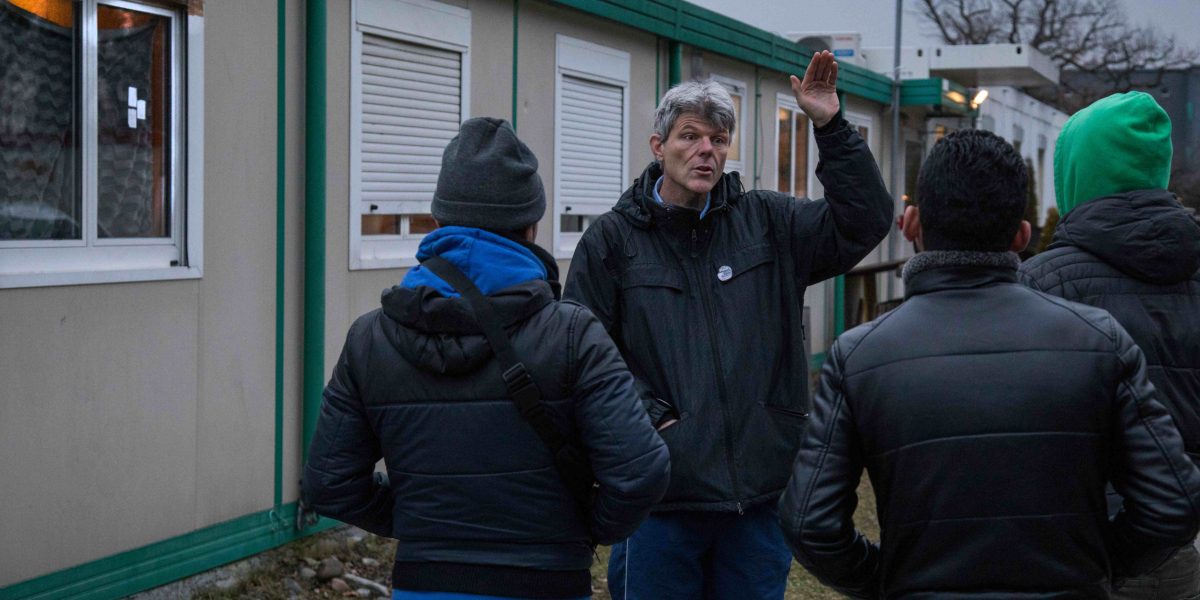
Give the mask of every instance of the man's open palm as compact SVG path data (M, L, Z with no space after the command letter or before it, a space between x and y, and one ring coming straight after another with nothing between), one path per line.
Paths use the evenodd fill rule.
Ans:
M815 127L824 126L838 114L840 104L836 91L836 84L838 73L838 65L830 51L823 51L814 54L802 81L794 75L790 77L792 91L799 106L811 119Z

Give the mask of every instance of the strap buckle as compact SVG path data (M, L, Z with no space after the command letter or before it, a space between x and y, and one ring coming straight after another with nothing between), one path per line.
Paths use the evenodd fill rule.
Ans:
M518 362L504 372L502 376L506 384L507 390L511 398L516 401L523 417L528 418L533 413L540 411L543 407L537 387L531 376L523 363Z

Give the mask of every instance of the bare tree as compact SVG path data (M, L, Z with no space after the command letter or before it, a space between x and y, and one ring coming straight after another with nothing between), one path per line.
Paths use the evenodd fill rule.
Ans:
M1200 60L1200 53L1179 43L1176 38L1152 26L1137 26L1130 24L1117 0L919 0L916 10L951 45L999 43L1026 43L1049 56L1068 73L1056 88L1029 92L1070 112L1105 94L1159 86L1166 70L1188 66Z

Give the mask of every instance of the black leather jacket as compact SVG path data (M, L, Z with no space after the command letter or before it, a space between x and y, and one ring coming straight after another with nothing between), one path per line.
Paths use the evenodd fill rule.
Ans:
M907 300L899 308L838 338L822 371L810 426L780 506L782 525L798 561L828 584L856 598L1104 598L1109 596L1110 579L1148 571L1197 535L1200 473L1184 454L1181 439L1148 380L1142 351L1107 312L1033 291L1017 283L1016 255L995 253L921 253L906 267ZM856 503L855 489L865 466L876 496L883 545L877 546L855 531L851 519ZM1124 509L1109 522L1104 491L1108 480L1125 496Z
M680 421L661 432L671 451L672 482L658 510L702 510L733 511L776 500L787 480L788 468L807 420L809 379L802 318L805 286L848 271L887 235L893 207L865 141L841 119L816 132L821 161L817 172L829 199L809 201L770 191L744 191L737 173L725 174L712 191L709 213L702 220L696 211L657 205L651 189L663 171L652 163L614 207L586 230L574 256L564 296L590 307L611 334L633 372L653 421L669 410Z

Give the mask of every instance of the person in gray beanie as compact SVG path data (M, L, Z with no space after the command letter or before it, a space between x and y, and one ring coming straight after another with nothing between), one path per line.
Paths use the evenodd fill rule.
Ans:
M417 256L423 262L382 295L382 307L355 320L328 384L302 483L302 502L316 512L399 541L392 576L395 599L461 598L570 599L590 597L593 544L612 544L632 534L667 488L669 469L668 453L641 406L632 376L604 328L585 307L559 301L555 259L532 242L546 207L536 158L503 119L477 118L466 121L446 148L431 210L440 227L422 240ZM387 474L373 472L382 457ZM580 461L563 460L575 452Z
M444 151L441 170L432 204L432 216L441 224L504 231L519 231L537 223L545 213L546 201L542 181L537 173L538 161L526 145L519 140L510 125L504 120L483 117L471 119L462 124L459 135L452 139Z

